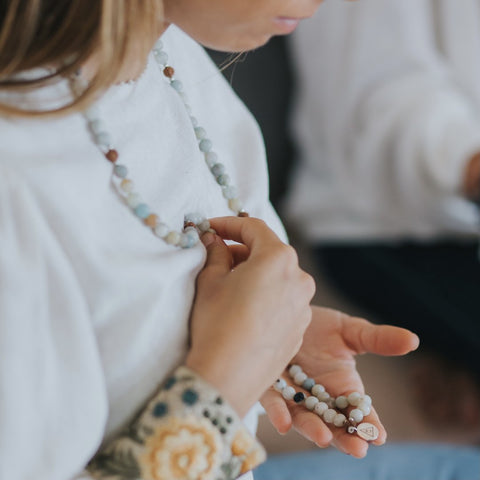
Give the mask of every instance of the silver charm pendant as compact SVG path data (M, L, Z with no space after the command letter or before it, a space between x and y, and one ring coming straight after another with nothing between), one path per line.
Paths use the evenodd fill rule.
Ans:
M357 427L351 425L347 428L347 432L351 434L355 433L361 438L367 441L373 441L377 439L379 435L378 428L374 425L370 423L365 422L355 426Z

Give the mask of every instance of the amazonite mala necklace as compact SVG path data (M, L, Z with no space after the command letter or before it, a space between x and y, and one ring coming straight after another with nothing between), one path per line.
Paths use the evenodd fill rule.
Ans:
M119 153L112 145L111 137L99 115L98 107L94 105L83 113L94 141L106 158L113 166L112 179L118 193L136 216L158 237L162 239L168 244L184 248L192 248L198 243L200 234L211 230L208 220L198 212L186 214L184 218L184 229L180 231L170 229L142 198L136 190L133 182L128 176L128 170L127 166L118 162ZM218 161L218 156L213 150L213 145L204 128L199 125L197 120L193 115L182 82L176 78L174 68L168 65L168 55L163 49L163 42L158 39L152 51L157 64L167 81L182 101L186 110L189 115L193 131L198 142L198 147L210 171L221 189L229 208L236 216L247 217L248 213L244 211L235 186L231 184L229 176L224 165ZM77 74L72 85L74 92L78 93L87 86L86 82Z
M291 365L287 371L295 384L310 392L311 396L306 395L304 392L295 390L294 386L289 386L284 379L278 379L273 386L275 390L282 394L284 399L300 404L304 403L307 409L318 415L328 424L332 424L337 427L344 427L349 434L356 434L363 439L367 441L373 441L377 439L379 434L378 428L374 425L367 422L363 422L364 418L371 413L371 405L372 401L370 396L361 394L357 392L353 392L346 396L333 397L326 391L324 386L316 383L314 379L307 376L299 365ZM347 413L349 406L354 408Z

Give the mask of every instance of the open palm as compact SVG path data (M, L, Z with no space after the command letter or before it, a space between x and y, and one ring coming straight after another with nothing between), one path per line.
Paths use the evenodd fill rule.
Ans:
M407 330L387 325L375 325L363 319L352 317L335 310L313 306L312 321L305 334L302 346L292 362L300 365L305 373L319 383L325 386L327 391L334 397L356 391L364 394L363 383L356 368L355 355L366 353L371 353L388 356L405 354L418 347L418 337ZM282 433L288 431L292 426L305 437L322 447L332 444L342 451L357 457L365 457L369 444L355 435L348 434L345 429L327 425L318 415L306 409L304 404L298 405L291 401L285 401L281 395L270 388L262 397L262 402L273 425ZM374 424L379 428L379 436L373 443L379 445L385 443L386 433L373 407L371 412L365 420ZM293 383L285 371L284 377L288 383Z

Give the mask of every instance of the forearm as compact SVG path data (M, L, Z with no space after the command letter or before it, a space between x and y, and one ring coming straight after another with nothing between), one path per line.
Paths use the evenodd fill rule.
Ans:
M129 479L156 480L173 480L177 478L204 478L227 479L234 478L256 466L264 460L265 452L259 443L249 434L236 413L215 389L187 367L179 367L137 417L122 434L98 452L88 466L88 471L93 478L100 480L125 480Z

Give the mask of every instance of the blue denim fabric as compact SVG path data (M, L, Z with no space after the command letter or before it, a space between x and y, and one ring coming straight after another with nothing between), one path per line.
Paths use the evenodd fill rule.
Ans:
M410 443L406 444L392 444L379 447L371 447L366 458L359 460L341 453L335 450L317 450L287 454L269 456L268 461L256 469L254 473L255 480L480 480L480 448L430 444Z

